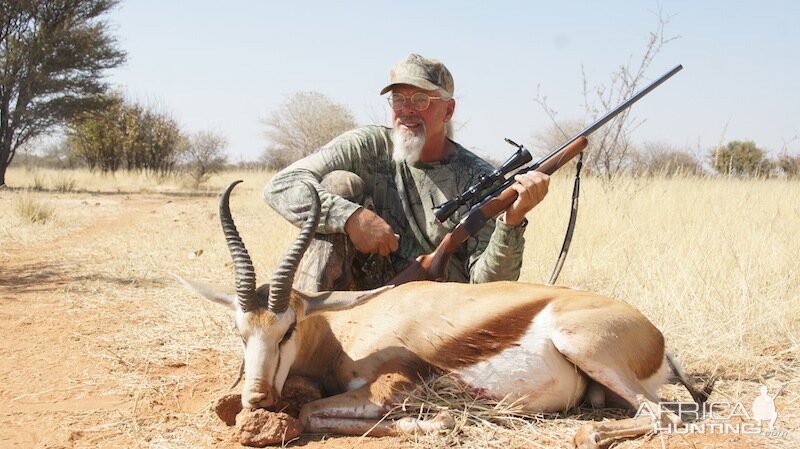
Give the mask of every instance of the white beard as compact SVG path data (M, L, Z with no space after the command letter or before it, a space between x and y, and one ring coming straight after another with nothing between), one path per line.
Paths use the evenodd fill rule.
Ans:
M419 160L420 154L425 143L426 138L424 124L420 121L421 131L419 134L415 134L411 131L402 127L403 126L396 122L392 130L391 138L393 143L393 161L398 162L406 161L409 164L414 164Z

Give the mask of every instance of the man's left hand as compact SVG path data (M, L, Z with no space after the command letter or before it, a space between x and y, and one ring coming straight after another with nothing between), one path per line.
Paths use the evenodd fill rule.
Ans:
M514 226L519 226L525 218L525 214L532 209L543 200L548 191L550 176L536 171L532 171L519 175L515 176L515 183L510 187L518 193L518 197L511 206L505 211L504 221L508 224Z

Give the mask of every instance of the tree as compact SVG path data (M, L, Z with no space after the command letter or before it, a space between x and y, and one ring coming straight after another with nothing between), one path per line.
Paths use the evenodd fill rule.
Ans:
M116 4L117 0L5 0L0 3L0 186L4 185L6 170L20 147L35 137L44 134L71 117L105 105L101 94L108 89L102 78L106 70L119 66L125 61L125 53L117 48L115 39L108 33L107 24L99 19Z
M800 155L790 156L789 146L799 141L800 141L800 135L796 135L788 140L784 140L783 145L781 151L780 151L782 155L776 160L776 166L789 178L796 178L800 177Z
M181 159L185 165L193 181L195 188L208 179L210 175L219 171L223 168L227 161L227 157L223 151L227 144L227 139L220 135L210 131L201 131L194 134L187 139L182 154Z
M356 123L351 112L343 105L335 103L323 94L316 92L298 92L291 96L266 118L261 121L267 128L265 134L270 142L261 159L269 168L280 169L316 151L339 134L355 127Z
M783 154L777 161L777 165L786 176L790 178L795 178L800 177L800 156L791 156L787 154Z
M713 168L719 173L723 174L743 176L768 176L774 167L772 162L766 157L764 151L756 146L755 142L751 141L731 141L727 145L718 147L711 152L710 156Z
M588 124L594 122L613 108L634 95L647 80L645 73L655 58L665 45L678 37L666 37L665 30L670 18L660 11L656 14L658 22L655 30L650 34L643 54L637 63L627 62L613 72L609 83L591 86L583 69L583 90L585 117L584 123ZM614 176L631 168L638 156L631 138L633 131L644 122L631 115L631 109L626 109L608 123L593 133L589 140L589 146L586 151L586 166L592 172L604 175L606 180L611 180ZM557 113L547 105L547 98L539 93L535 100L554 123Z
M84 113L69 122L69 143L72 156L85 160L90 169L98 169L105 172L113 172L121 169L132 170L148 170L163 173L171 172L179 156L180 146L184 139L176 121L167 114L158 111L153 108L127 102L119 94L113 94L104 101L109 105L102 110Z

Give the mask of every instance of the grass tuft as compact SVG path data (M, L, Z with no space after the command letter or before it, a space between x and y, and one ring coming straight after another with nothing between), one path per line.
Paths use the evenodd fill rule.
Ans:
M24 220L31 223L40 224L45 224L51 221L55 216L55 208L47 202L42 201L29 197L22 197L16 202L15 209L18 215Z
M72 192L76 190L77 182L75 178L70 174L65 172L61 172L53 176L53 187L56 192L63 193L67 193Z
M32 172L31 184L30 189L36 191L41 191L45 190L46 186L46 181L45 183L46 176L39 171L36 170Z

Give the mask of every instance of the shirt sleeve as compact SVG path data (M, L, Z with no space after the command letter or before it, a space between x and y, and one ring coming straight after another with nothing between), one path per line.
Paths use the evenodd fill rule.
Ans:
M486 225L478 235L478 243L476 248L470 256L470 283L480 283L505 280L512 281L518 280L520 275L524 250L524 237L525 225L513 226L506 224L501 217L495 220L495 226Z
M268 182L263 192L264 200L283 217L295 225L300 226L310 210L307 187L303 185L304 181L310 184L318 191L321 202L321 216L317 232L325 234L344 233L344 226L348 218L362 206L325 190L320 183L325 175L335 170L344 170L360 175L365 168L376 162L375 137L370 137L366 129L358 129L342 134L316 152L295 162L279 172Z
M527 225L513 226L506 224L501 216L495 219L488 220L480 231L473 235L459 250L457 259L460 264L459 271L463 280L473 283L480 283L498 281L515 281L519 279L522 264L525 241L523 235ZM475 154L463 149L460 154L462 158L458 161L457 171L469 174L465 177L461 177L457 173L453 176L456 180L455 192L461 192L476 181L481 174L487 174L493 172L494 168ZM480 200L476 198L473 202L467 204L466 211ZM464 216L452 218L457 222Z

